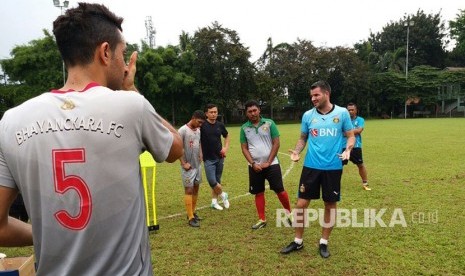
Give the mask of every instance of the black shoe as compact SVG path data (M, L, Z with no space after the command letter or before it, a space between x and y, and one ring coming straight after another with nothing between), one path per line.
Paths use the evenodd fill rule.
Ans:
M194 214L194 218L198 221L203 220L203 218L198 216L195 212ZM186 215L187 219L189 219L188 215L187 217Z
M194 218L198 221L203 220L203 218L198 216L197 213L194 213Z
M188 223L190 225L188 226L195 227L200 227L200 223L194 218L193 218L191 219L190 219Z
M257 230L262 228L266 226L267 222L263 220L259 219L261 220L258 220L258 222L252 226L253 231L254 230Z
M294 251L297 251L302 249L303 247L303 242L302 244L298 244L293 241L287 246L280 251L280 253L284 254L288 254Z
M319 247L319 252L321 256L321 257L326 258L328 258L330 256L330 252L329 252L327 244L320 244Z

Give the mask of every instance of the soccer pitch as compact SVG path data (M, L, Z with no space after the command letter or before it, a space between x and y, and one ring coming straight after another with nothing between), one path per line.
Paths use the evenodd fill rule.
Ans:
M331 258L323 260L319 255L317 246L322 231L318 222L311 223L304 231L304 250L284 256L279 254L279 250L293 240L294 232L292 228L276 227L276 209L281 207L277 198L271 190L266 191L266 208L268 224L265 228L255 231L250 228L257 219L253 196L247 195L248 187L247 164L240 150L238 126L227 127L232 139L226 162L223 177L223 189L230 194L230 210L218 211L210 209L210 189L205 179L201 186L198 207L206 207L197 212L203 217L200 229L188 227L184 207L179 165L162 164L158 165L157 195L160 230L151 236L155 274L200 275L265 275L270 274L283 275L312 274L325 275L385 274L390 275L435 274L462 274L465 266L462 250L465 246L465 235L463 229L465 214L461 203L465 201L465 119L446 119L367 120L363 135L364 158L372 191L362 190L357 168L353 163L345 167L342 182L342 197L338 207L358 214L356 224L351 214L351 225L334 228L330 241ZM293 148L300 134L300 124L278 124L281 135L280 159L284 177L284 183L293 204L296 200L297 185L302 167L302 161L293 165L287 155L287 149ZM360 227L364 223L366 210L379 216L384 209L381 219L386 225L368 223ZM406 225L395 224L390 227L391 217L403 213ZM311 201L310 208L323 208L323 201ZM399 223L401 217L395 216Z
M318 253L318 242L321 235L321 228L318 221L313 222L305 229L303 250L284 256L278 252L294 238L294 229L276 225L276 210L281 207L278 199L272 191L266 190L266 212L268 224L265 228L254 231L250 228L257 220L253 196L248 194L247 164L241 152L239 141L239 126L226 126L232 138L230 148L226 158L222 184L225 191L229 193L231 206L229 210L218 211L210 208L211 190L204 177L200 189L197 213L204 218L199 229L188 226L185 212L179 162L172 164L157 164L157 212L160 229L150 233L153 266L155 275L343 275L415 275L419 274L438 275L461 275L465 267L465 258L463 258L465 213L462 206L465 199L465 118L445 118L443 119L367 120L363 134L363 152L371 191L362 190L357 167L351 163L344 168L339 209L349 211L339 216L344 218L332 232L329 245L332 257L323 260ZM279 124L281 146L279 155L286 189L294 205L303 160L295 164L290 161L286 151L293 147L300 134L300 124ZM32 248L18 249L0 248L7 256L26 255L32 252ZM310 208L317 210L324 207L321 199L310 202Z

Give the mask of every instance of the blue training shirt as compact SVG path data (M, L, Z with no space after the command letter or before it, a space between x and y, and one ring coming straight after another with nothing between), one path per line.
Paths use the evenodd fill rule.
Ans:
M354 129L360 128L364 128L364 122L365 122L364 118L360 117L361 116L357 116L353 119L351 119ZM354 148L362 148L362 138L361 134L356 134L355 137L356 140L355 141ZM341 149L344 149L346 145L347 139L345 136L344 142Z
M301 132L308 135L307 145L307 151L304 163L305 167L322 170L337 170L342 169L342 163L338 156L344 143L344 132L354 129L353 128L349 113L346 108L334 105L333 110L324 115L318 112L316 108L313 108L303 114L301 126Z
M356 116L352 122L353 125L355 129L358 128L364 128L364 122L365 122L364 118L360 117L361 116ZM356 134L358 135L355 135L356 142L355 143L354 148L362 148L362 139L361 134Z

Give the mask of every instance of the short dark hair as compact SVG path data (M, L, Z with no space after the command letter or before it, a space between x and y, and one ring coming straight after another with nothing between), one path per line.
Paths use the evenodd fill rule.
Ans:
M357 105L355 103L351 102L350 101L347 105L347 108L349 106L353 106L357 109L358 109Z
M100 4L79 3L77 8L68 9L65 14L58 17L53 23L53 32L55 36L58 47L64 61L67 66L84 65L92 63L96 47L104 42L108 42L110 46L111 51L115 50L118 43L122 41L121 35L118 30L122 31L122 26L123 18L117 16L106 7Z
M208 110L216 107L217 109L217 105L210 103L206 105L204 109L204 112L207 112Z
M192 118L197 119L201 119L205 120L205 112L201 110L197 110L193 112L192 117Z
M310 90L312 90L316 88L320 88L320 89L328 92L331 93L331 89L330 85L326 81L320 80L312 84Z
M246 111L249 107L255 106L259 108L260 110L260 106L258 102L259 101L253 100L248 100L244 105Z

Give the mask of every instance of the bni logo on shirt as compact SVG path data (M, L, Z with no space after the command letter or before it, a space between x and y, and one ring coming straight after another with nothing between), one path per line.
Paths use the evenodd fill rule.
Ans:
M311 129L311 134L313 137L317 137L318 135L318 129Z

